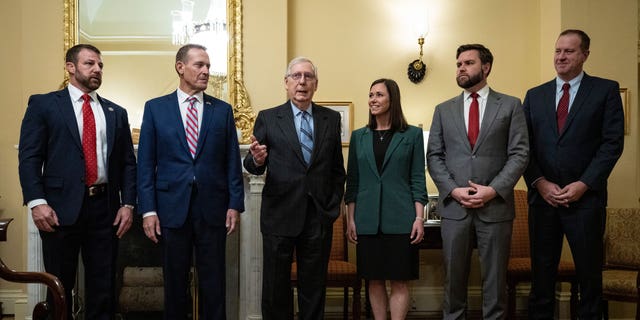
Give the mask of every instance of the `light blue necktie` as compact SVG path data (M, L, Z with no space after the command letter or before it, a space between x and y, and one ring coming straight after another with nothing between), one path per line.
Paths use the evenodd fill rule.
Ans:
M302 152L305 161L307 165L309 164L313 148L313 134L309 120L309 114L305 111L301 111L300 136L300 140Z

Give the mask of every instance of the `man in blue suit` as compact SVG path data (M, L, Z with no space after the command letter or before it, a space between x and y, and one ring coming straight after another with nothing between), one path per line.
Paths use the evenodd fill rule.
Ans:
M225 304L225 254L226 236L236 230L239 212L244 211L244 195L239 148L232 108L229 104L203 93L208 84L210 63L206 48L200 45L188 44L179 49L176 56L175 68L180 78L179 88L171 94L150 100L145 105L138 152L138 176L139 212L143 214L143 226L146 236L156 243L161 242L164 250L163 266L165 307L164 319L185 319L189 311L189 272L194 251L199 284L199 318L207 320L214 319L226 319Z
M99 49L91 45L81 44L69 49L66 54L66 69L69 75L69 85L64 89L46 94L31 96L21 127L19 147L19 174L25 204L31 209L33 220L39 231L42 243L45 270L59 278L64 286L67 300L67 319L72 319L71 294L75 284L79 253L81 252L85 271L85 319L112 319L115 311L115 262L117 251L117 240L131 227L133 206L136 198L136 164L126 110L110 101L98 96L96 90L101 86L103 65Z
M524 175L529 191L529 217L533 279L529 302L529 319L553 319L557 270L563 243L563 235L567 237L575 265L580 289L580 304L578 312L579 319L601 319L603 238L607 200L607 179L623 150L624 130L624 118L618 82L590 76L583 71L583 65L589 55L590 38L582 30L564 30L557 39L554 62L558 77L528 91L524 101L524 109L528 126L531 150L530 163Z

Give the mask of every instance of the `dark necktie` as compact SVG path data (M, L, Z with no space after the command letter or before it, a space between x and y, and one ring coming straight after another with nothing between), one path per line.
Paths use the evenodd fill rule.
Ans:
M471 146L471 149L473 149L476 143L479 133L479 104L478 99L479 95L475 91L470 95L473 99L471 103L469 111L468 136L469 142Z
M557 108L557 121L558 133L562 132L568 112L570 97L569 89L570 87L569 83L564 83L562 87L563 93L559 101Z
M305 161L307 165L309 164L313 148L313 133L309 121L309 114L305 111L301 111L300 136L300 140L302 152Z
M197 98L195 97L190 97L186 100L190 103L187 111L187 123L186 134L189 150L193 158L195 158L197 148L198 136L198 111L195 105Z
M96 130L94 114L90 104L91 98L87 93L82 96L83 100L82 110L83 118L83 124L82 143L85 162L85 183L88 187L94 184L97 179L97 164L96 141Z

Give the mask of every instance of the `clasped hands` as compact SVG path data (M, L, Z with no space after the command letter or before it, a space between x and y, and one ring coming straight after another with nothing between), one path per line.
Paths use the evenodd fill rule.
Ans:
M562 188L560 188L557 184L547 180L543 177L535 183L535 187L546 202L553 207L568 207L571 202L578 201L587 190L588 186L582 181L576 181L569 184Z
M468 180L469 186L465 187L460 187L453 189L451 193L451 197L455 199L462 207L467 208L480 208L484 206L488 202L494 198L497 194L495 190L491 187L478 184Z

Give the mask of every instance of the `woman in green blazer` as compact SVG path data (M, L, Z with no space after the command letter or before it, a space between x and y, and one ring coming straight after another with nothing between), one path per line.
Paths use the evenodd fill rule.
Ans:
M378 79L371 84L369 96L369 123L364 127L353 132L350 142L345 200L348 206L348 221L347 234L349 241L357 244L357 262L359 274L369 282L369 296L375 319L385 319L389 303L392 319L404 319L407 313L409 298L408 281L419 278L419 258L417 245L423 238L424 232L423 219L424 205L427 200L425 177L425 158L423 146L423 134L421 129L407 124L401 109L400 92L396 82L389 79ZM386 280L390 280L391 296L387 298L386 287Z

